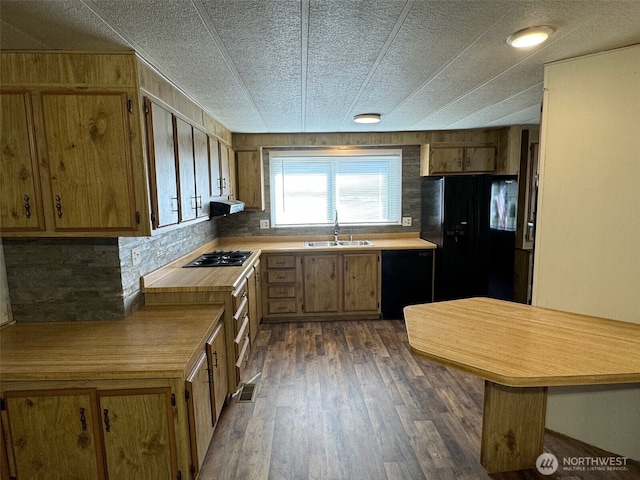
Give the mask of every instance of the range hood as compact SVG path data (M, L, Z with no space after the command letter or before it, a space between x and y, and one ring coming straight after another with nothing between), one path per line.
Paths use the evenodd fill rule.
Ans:
M228 215L240 212L244 210L244 202L237 200L226 200L221 199L210 202L210 212L209 217L210 219L216 217Z

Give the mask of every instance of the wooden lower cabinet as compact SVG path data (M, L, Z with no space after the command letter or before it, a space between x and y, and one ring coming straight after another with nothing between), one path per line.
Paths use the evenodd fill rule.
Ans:
M206 353L203 352L197 362L196 366L186 381L186 397L189 422L192 468L192 472L195 476L199 471L213 436L215 422L212 392L210 387L211 381L209 366Z
M163 479L172 480L177 478L177 467L173 413L170 388L110 390L82 389L60 389L5 392L8 433L9 463L13 465L11 478L35 480L77 479Z
M379 311L380 307L380 255L375 253L364 253L360 254L345 254L343 257L343 281L344 285L343 296L344 312L352 312Z
M7 478L37 480L51 480L73 478L89 479L105 479L104 457L101 445L100 421L98 417L97 395L94 389L69 389L63 390L17 391L5 393L7 432L10 436L6 446L14 453L9 458L12 476Z
M173 412L171 401L171 389L167 388L103 391L98 392L104 444L107 478L122 480L155 479L175 479L178 471L177 467Z
M340 307L339 302L339 291L340 285L339 268L339 262L340 258L338 254L323 254L321 255L305 255L302 262L304 283L303 284L303 308L305 313L319 313L338 312Z
M272 321L318 319L363 318L374 319L380 316L381 269L379 251L361 251L350 253L342 251L337 253L281 254L267 254L264 258L262 293L263 318Z
M223 323L220 323L208 341L206 346L208 363L211 381L210 382L211 395L213 399L213 419L215 425L219 418L229 392L229 387L227 366L228 358L226 347L225 327Z

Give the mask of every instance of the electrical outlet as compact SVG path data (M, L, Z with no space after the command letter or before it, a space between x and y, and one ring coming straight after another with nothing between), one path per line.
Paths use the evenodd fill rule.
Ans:
M260 220L260 229L266 229L270 228L269 224L269 220Z
M402 226L411 226L412 224L412 217L402 217Z
M138 265L141 261L141 257L142 247L136 247L131 249L131 260L133 266Z

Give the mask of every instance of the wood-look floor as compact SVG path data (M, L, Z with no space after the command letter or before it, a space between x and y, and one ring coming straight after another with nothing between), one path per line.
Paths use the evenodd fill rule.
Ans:
M614 472L592 471L568 472L559 469L554 475L544 476L534 470L487 476L479 461L483 397L483 381L473 376L415 357L410 353L403 321L368 321L262 324L252 354L247 379L260 372L253 401L246 404L233 399L224 409L200 475L200 480L227 479L257 480L324 479L399 479L470 480L483 479L506 480L562 478L566 480L640 479L640 464L630 463L625 471ZM547 431L544 448L558 457L589 456L610 456L604 452Z

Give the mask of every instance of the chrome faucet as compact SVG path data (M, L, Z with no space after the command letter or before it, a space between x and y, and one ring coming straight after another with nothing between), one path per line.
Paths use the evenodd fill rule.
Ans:
M335 212L334 231L334 241L337 245L338 241L338 232L339 230L338 213L336 208Z

